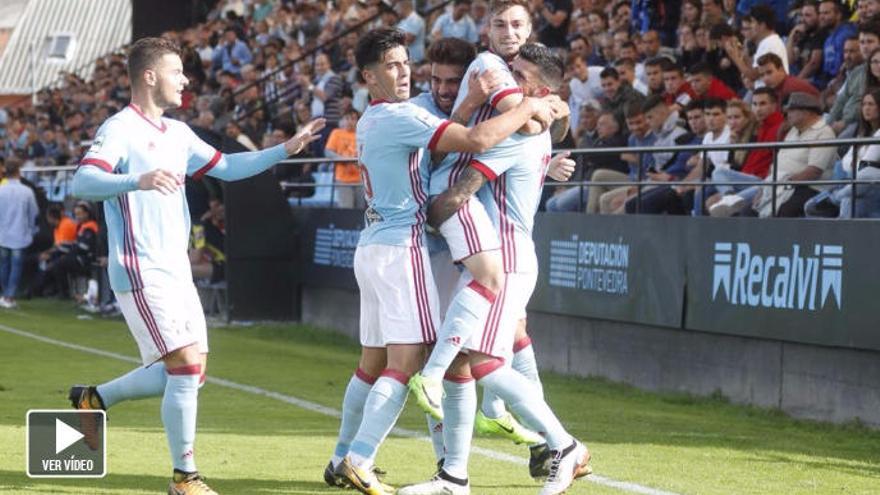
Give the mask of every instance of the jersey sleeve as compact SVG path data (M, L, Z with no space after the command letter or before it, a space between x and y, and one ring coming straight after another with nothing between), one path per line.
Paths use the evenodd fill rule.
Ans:
M196 180L200 179L214 167L220 160L222 156L221 152L198 137L189 126L185 126L190 136L187 161L187 174Z
M420 148L427 148L433 151L446 128L452 123L448 120L439 118L422 108L410 103L405 103L396 121L396 131L398 140L406 146Z
M105 122L97 131L92 144L80 162L79 166L93 166L112 174L120 164L128 160L128 134L119 120L112 119Z
M509 67L501 58L496 55L483 55L481 64L480 73L492 69L498 70L501 74L502 78L498 89L490 95L488 103L494 108L505 97L512 94L521 94L522 90L517 84Z
M471 160L470 166L482 173L489 180L493 180L504 173L512 166L518 163L518 158L522 151L522 147L518 146L516 140L512 139L508 139L498 145L483 153L474 155Z

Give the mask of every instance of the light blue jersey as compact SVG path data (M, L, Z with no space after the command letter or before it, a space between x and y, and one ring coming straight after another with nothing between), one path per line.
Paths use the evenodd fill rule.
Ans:
M505 273L526 273L537 272L537 263L532 236L535 215L539 207L544 180L551 157L552 144L549 130L541 134L532 136L514 135L485 153L473 156L470 165L481 171L490 181L476 193L499 232Z
M367 203L365 215L365 228L361 233L359 245L380 244L402 246L423 246L429 175L429 160L423 160L423 155L433 150L450 121L438 117L421 107L409 102L392 103L383 101L373 101L357 123L356 138Z
M163 117L158 125L143 115L137 107L131 105L106 120L98 130L92 145L80 163L81 166L94 166L110 173L135 176L161 168L176 174L180 185L173 193L167 195L155 190L131 190L104 201L109 246L108 267L111 287L116 291L128 291L156 285L170 286L193 282L187 251L190 234L190 217L183 185L185 175L200 177L217 164L221 157L220 152L197 137L185 123Z
M498 114L494 109L498 102L508 95L523 92L514 79L507 63L499 56L490 52L483 52L477 56L469 66L463 78L453 109L453 114L458 108L467 95L469 86L468 82L470 74L475 71L481 74L485 71L491 69L497 69L503 76L498 90L489 96L487 102L471 116L467 127L471 127ZM432 171L431 178L430 195L434 196L440 194L451 186L468 164L470 159L470 154L464 153L449 153L439 165Z
M440 119L446 119L450 116L444 112L437 106L432 94L429 92L423 92L407 101L424 109ZM436 253L449 250L448 246L444 238L439 235L428 235L426 245L428 252L432 255ZM422 159L424 167L429 171L433 169L431 153L424 153Z

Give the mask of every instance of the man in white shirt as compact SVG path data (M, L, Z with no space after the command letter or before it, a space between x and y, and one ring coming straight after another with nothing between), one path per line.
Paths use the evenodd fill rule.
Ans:
M451 37L463 39L472 43L477 43L479 36L477 28L473 20L468 13L471 8L471 0L455 0L453 4L452 10L441 15L435 22L431 33L431 37L433 41L443 38L447 38Z
M723 46L728 55L740 71L743 76L755 81L755 87L761 87L765 84L760 80L757 61L761 56L767 53L773 53L779 56L782 61L785 72L789 74L789 66L787 50L781 38L774 30L776 21L773 9L765 5L755 5L743 19L744 24L750 24L751 29L742 31L749 33L748 40L757 45L757 51L751 59L739 41L733 36L724 41Z
M568 66L572 77L569 81L569 87L571 94L568 100L571 114L571 121L575 123L579 121L580 109L587 101L593 100L597 100L603 96L601 84L601 77L602 67L589 66L585 60L572 54L570 57Z
M426 29L424 19L416 13L412 2L408 1L402 1L397 3L398 12L400 20L396 27L404 32L411 63L419 63L423 61L425 56L425 45Z

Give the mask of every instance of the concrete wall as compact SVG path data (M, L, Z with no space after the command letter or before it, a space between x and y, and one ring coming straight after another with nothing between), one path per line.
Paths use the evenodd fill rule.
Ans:
M653 391L672 391L706 395L718 391L734 402L781 409L796 417L836 422L858 419L875 427L880 427L880 353L747 338L533 312L529 314L529 331L537 351L539 365L543 369L576 376L598 376ZM302 295L302 316L304 322L332 329L357 338L359 296L352 291L305 288Z

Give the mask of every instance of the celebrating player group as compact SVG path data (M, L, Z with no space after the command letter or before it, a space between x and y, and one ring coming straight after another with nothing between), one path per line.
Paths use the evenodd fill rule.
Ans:
M566 431L544 400L534 355L525 325L526 306L536 284L538 266L531 234L545 175L566 180L574 164L564 156L550 157L553 137L560 138L568 131L568 105L553 94L563 82L564 63L545 46L528 43L532 20L523 0L495 0L490 7L490 51L477 55L471 44L457 39L440 39L428 49L432 65L431 92L410 99L410 69L404 34L396 29L375 29L361 39L354 55L373 99L357 126L358 154L367 203L365 222L353 263L360 292L361 361L345 392L339 438L323 477L330 486L351 487L367 495L393 494L395 490L381 481L374 460L378 449L395 424L410 392L426 413L438 464L438 473L428 481L396 490L401 495L469 494L468 458L473 430L502 435L530 446L530 475L545 480L540 495L562 494L575 479L590 473L588 449ZM484 388L482 406L477 410L476 382Z
M554 94L563 82L563 62L543 45L527 43L532 27L526 0L494 0L490 7L490 51L478 54L471 43L450 37L430 46L431 92L410 99L410 66L404 33L395 29L377 28L360 39L354 56L373 100L357 125L356 140L367 205L365 223L353 262L360 293L361 361L345 392L339 437L323 477L330 486L353 488L367 495L395 493L379 479L373 459L396 421L410 392L426 414L439 472L429 481L396 490L400 495L469 494L468 456L474 429L530 445L530 475L545 482L540 495L556 495L590 472L588 448L568 433L545 402L531 343L526 330L526 306L536 284L538 265L531 234L545 176L567 181L575 164L563 154L551 159L551 145L568 131L568 105ZM161 38L142 38L131 47L128 65L132 88L132 104L103 123L74 177L74 195L103 202L108 229L110 281L144 365L98 386L73 386L69 397L77 409L107 409L122 401L159 396L173 470L169 495L215 495L196 468L194 448L199 387L204 380L208 349L204 315L190 274L186 245L190 222L183 186L183 175L237 180L256 175L319 138L325 120L310 121L289 141L266 150L225 155L199 139L186 124L163 116L164 111L180 106L186 79L177 46ZM83 424L87 443L96 430L95 424ZM482 403L478 410L476 383L484 387Z

